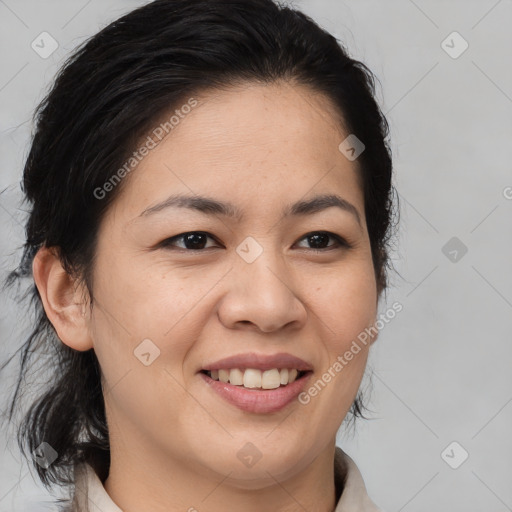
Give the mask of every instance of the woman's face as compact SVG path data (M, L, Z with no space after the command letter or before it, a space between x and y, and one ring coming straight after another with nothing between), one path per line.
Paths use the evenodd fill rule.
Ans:
M330 446L356 395L365 369L369 345L365 346L339 371L332 370L362 332L376 320L377 294L357 161L349 161L337 147L349 134L343 133L328 101L304 88L285 85L249 85L221 92L210 92L195 98L199 102L159 144L147 154L125 180L124 188L101 222L94 272L94 307L90 320L91 341L101 365L113 456L121 449L123 460L148 469L175 463L205 475L229 474L242 487L258 487L272 476L283 479L304 468ZM302 366L291 357L300 358L311 371L293 384L265 390L236 385L244 370L247 386L258 385L261 374L266 388L277 385L285 373L277 370ZM236 384L213 382L204 369L242 369L231 373ZM326 202L306 207L317 196L338 196L352 207L328 206ZM225 206L183 199L181 203L166 201L178 195L187 198L200 196ZM323 382L316 394L298 395L309 390L320 378ZM218 361L236 356L244 358L222 364ZM331 379L322 377L331 367Z

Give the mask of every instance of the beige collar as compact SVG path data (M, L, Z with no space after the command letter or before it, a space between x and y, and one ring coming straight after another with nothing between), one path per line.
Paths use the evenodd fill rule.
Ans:
M355 463L340 447L336 447L334 463L335 463L335 477L337 486L342 486L344 477L346 475L343 491L334 512L382 512L368 497L362 476ZM84 463L78 466L76 470L75 496L73 501L72 512L123 512L111 499L98 476L90 465Z
M336 448L334 461L335 467L335 480L337 484L343 479L343 475L346 475L345 483L342 494L338 502L334 512L384 512L372 502L367 493L366 488L361 473L352 458L337 446Z

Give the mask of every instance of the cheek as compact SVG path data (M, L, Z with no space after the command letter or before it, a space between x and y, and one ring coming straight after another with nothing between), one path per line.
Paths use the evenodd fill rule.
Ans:
M94 293L95 309L92 321L92 331L96 353L108 382L116 382L128 371L140 369L143 365L141 354L151 353L144 358L151 360L151 372L141 375L141 379L153 379L155 368L166 369L172 372L179 380L183 380L182 364L194 341L200 338L205 312L200 312L206 303L204 299L223 274L196 272L194 277L190 268L179 268L167 269L161 264L140 265L132 259L119 257L115 264L106 258L97 264Z
M184 316L194 303L197 303L207 290L209 279L192 280L179 268L170 268L143 255L120 255L117 259L108 254L96 265L95 296L102 305L108 317L107 322L113 323L112 328L124 335L128 334L134 339L154 336L158 339L171 329L174 323Z
M327 328L332 332L333 347L341 350L375 321L377 310L377 289L372 265L361 261L361 264L347 266L335 272L331 272L322 279L316 281L315 300L317 312Z
M331 412L325 411L326 416L333 416L333 421L338 421L345 414L355 397L365 370L371 340L367 334L367 329L374 324L377 312L377 294L373 266L361 260L358 264L348 266L336 273L331 273L330 279L321 280L316 287L316 313L321 321L319 325L324 334L324 342L327 355L319 372L317 384L312 383L315 389L311 389L311 399L319 394L323 396L322 401L325 407L336 403Z
M190 280L180 280L173 271L165 272L156 268L139 268L120 259L112 266L110 272L101 272L100 265L95 288L95 298L96 304L92 321L95 350L105 382L105 400L107 411L113 421L112 430L117 429L116 418L127 419L125 429L133 425L136 429L151 432L158 425L168 425L172 422L176 429L181 421L180 413L193 405L184 389L183 363L188 351L200 334L201 324L191 320L200 312L200 300L212 286L209 279L196 281L192 287L185 286Z

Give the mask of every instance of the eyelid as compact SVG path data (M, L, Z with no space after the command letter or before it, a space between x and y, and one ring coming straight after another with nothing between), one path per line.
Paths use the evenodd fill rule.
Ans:
M304 236L297 241L301 241L315 234L323 234L328 236L332 238L336 241L336 244L327 247L322 249L309 248L308 250L306 247L306 250L318 252L327 252L327 251L339 248L345 248L347 249L353 246L343 237L332 232L324 230L317 230L306 233Z
M319 248L306 248L302 247L299 249L303 249L307 251L313 251L318 253L327 252L331 250L343 248L348 249L352 247L352 244L343 237L332 232L324 230L314 230L306 233L293 244L300 242L315 234L323 234L328 236L336 241L336 243L327 247L318 249ZM218 244L222 245L215 236L205 231L198 230L194 231L187 231L166 239L159 243L156 247L166 249L169 247L174 247L169 243L183 238L185 235L192 234L203 234L215 241ZM199 253L204 252L208 249L212 249L212 247L201 249L189 249L180 247L176 247L175 249L182 252L193 253Z
M170 242L173 242L182 239L185 235L194 234L203 234L215 241L216 243L221 245L217 238L208 232L199 230L193 230L180 233L174 236L166 238L156 245L157 249L161 248L166 249L170 247L179 251L193 253L197 253L204 252L206 249L195 250L178 247L171 246Z

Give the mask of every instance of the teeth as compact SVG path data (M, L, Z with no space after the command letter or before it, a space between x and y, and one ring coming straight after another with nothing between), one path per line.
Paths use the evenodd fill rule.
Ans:
M273 369L262 371L258 369L247 369L243 370L236 368L232 369L227 369L213 370L208 373L212 379L251 389L257 388L262 389L275 389L281 386L284 386L293 382L297 379L299 372L297 369Z
M264 389L274 389L279 387L281 383L280 380L281 380L280 373L278 369L273 369L262 372L261 387Z
M262 378L262 371L255 369L248 369L244 371L243 382L244 387L249 388L261 388Z
M229 382L234 385L243 385L244 383L244 373L239 369L231 369L229 372Z

